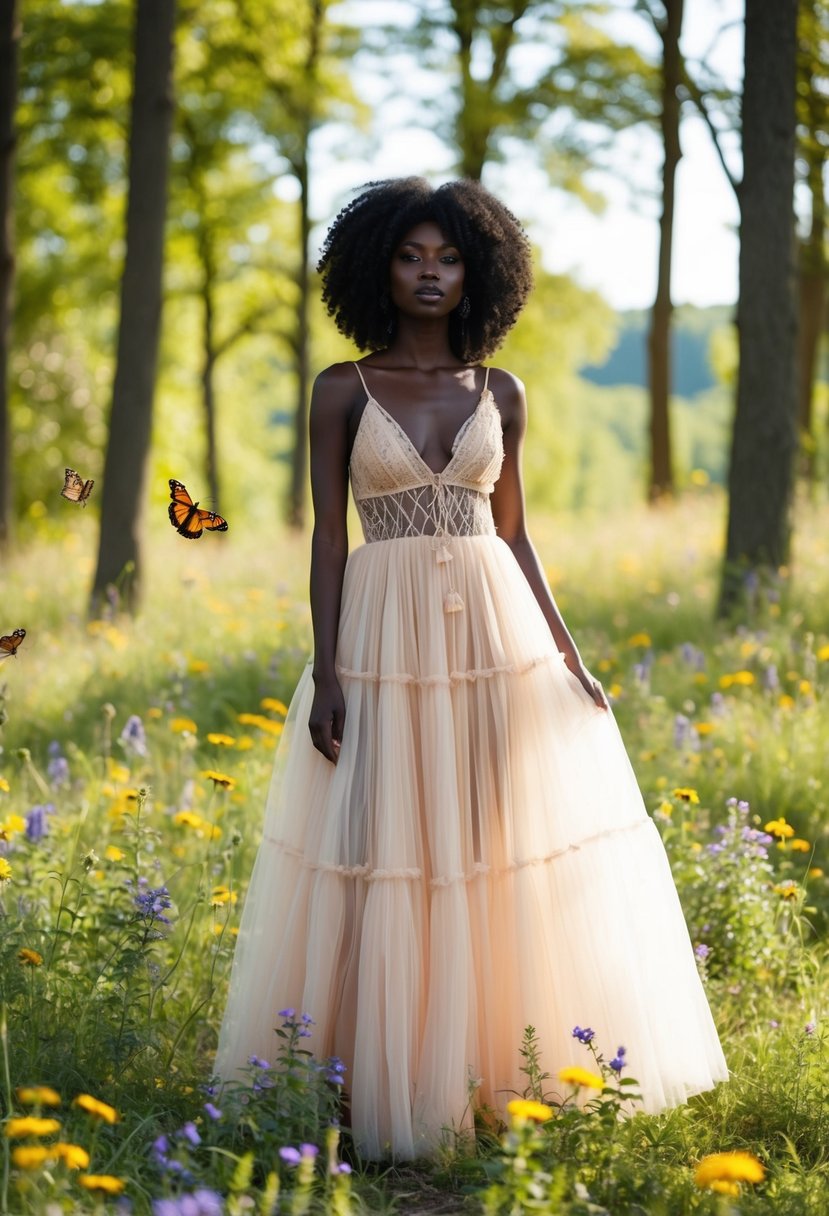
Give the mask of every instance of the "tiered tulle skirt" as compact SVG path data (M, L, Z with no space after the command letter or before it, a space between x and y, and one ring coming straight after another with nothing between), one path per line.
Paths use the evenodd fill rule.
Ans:
M524 1086L519 1048L526 1025L537 1028L545 1070L591 1061L571 1029L589 1025L607 1059L623 1044L649 1113L674 1105L728 1077L661 839L648 816L611 712L600 711L566 667L525 579L504 541L488 536L451 539L452 583L465 604L461 612L444 611L445 576L429 536L377 542L356 550L347 561L337 662L347 707L339 762L333 767L312 746L307 725L313 694L309 667L299 682L279 747L259 852L245 902L216 1064L217 1074L228 1079L253 1054L271 1056L278 1010L291 1005L316 1019L311 1047L322 1057L335 1053L345 1061L354 1138L365 1156L408 1158L433 1151L447 1133L471 1124L470 1096L499 1110Z

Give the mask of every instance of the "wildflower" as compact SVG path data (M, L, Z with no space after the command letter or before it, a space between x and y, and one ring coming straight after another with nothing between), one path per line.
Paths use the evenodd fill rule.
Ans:
M340 1085L344 1084L344 1074L346 1070L346 1065L336 1056L330 1058L323 1067L325 1071L325 1079L330 1083L336 1085Z
M295 1008L289 1008L281 1009L278 1013L279 1017L289 1021L295 1018L296 1014Z
M100 1175L80 1174L77 1180L80 1185L89 1191L100 1191L106 1194L120 1194L124 1189L126 1184L124 1180L111 1175Z
M87 1169L90 1160L89 1153L81 1146L60 1142L53 1146L54 1154L62 1160L69 1169Z
M188 671L192 674L206 674L209 670L209 664L207 661L199 659L192 659L188 665Z
M811 867L808 871L808 877L813 878L819 878L824 877L824 870L820 867Z
M196 1148L201 1144L201 1137L199 1134L199 1130L194 1123L190 1120L180 1129L178 1134L186 1140Z
M790 848L795 851L807 852L811 851L811 844L807 840L800 838L795 838L790 841Z
M514 1099L509 1102L507 1106L508 1113L517 1120L531 1120L537 1122L546 1122L554 1115L551 1107L541 1102L524 1099Z
M0 856L0 887L11 880L12 872L12 868L6 859Z
M784 880L782 883L774 885L773 889L774 893L779 895L783 900L792 900L797 898L799 894L799 886L792 880Z
M8 781L0 775L0 792L8 793L10 791L10 787Z
M786 839L794 836L795 832L794 828L786 822L784 816L769 822L764 825L765 831L781 839Z
M212 1120L217 1121L222 1118L222 1111L219 1109L212 1103L208 1101L204 1104L203 1109Z
M558 1075L559 1080L566 1084L570 1084L579 1087L591 1088L601 1090L604 1085L603 1079L599 1076L580 1066L571 1066L560 1069Z
M699 736L706 736L712 733L716 728L715 724L710 722L698 722L694 724L694 728Z
M175 733L187 733L195 735L198 731L197 724L191 719L184 717L176 717L169 720L169 728Z
M165 885L154 889L148 887L137 892L133 901L139 917L150 923L158 923L170 926L171 922L163 913L172 907L172 901Z
M609 1067L619 1075L626 1065L626 1062L624 1058L626 1051L625 1047L619 1046L617 1049L617 1054L609 1063Z
M590 1043L594 1037L595 1033L591 1028L585 1028L583 1029L577 1026L572 1029L572 1036L578 1039L581 1043L586 1045Z
M204 778L213 781L214 787L219 786L225 789L229 790L234 788L236 783L234 778L226 774L213 770L203 770L200 775Z
M816 658L820 661L829 661L829 644L820 647L816 652Z
M709 1185L708 1189L714 1192L726 1195L730 1197L738 1197L740 1193L739 1183L722 1180L714 1180Z
M104 857L108 860L114 862L119 862L124 859L125 855L124 851L118 847L113 845L108 845L104 852Z
M46 1086L35 1086L33 1087L21 1087L15 1090L18 1101L23 1105L40 1105L59 1106L61 1102L60 1096L53 1088Z
M297 1149L289 1146L279 1148L279 1157L287 1164L292 1166L300 1164L301 1155Z
M211 899L211 906L215 907L219 907L228 903L236 905L238 898L237 892L231 892L227 886L220 885L213 888Z
M43 956L36 951L25 947L18 950L18 960L24 965L36 967L42 965L43 961Z
M89 872L95 868L99 862L99 858L94 849L90 849L81 859L82 864L86 872Z
M638 647L648 647L652 645L651 637L645 632L640 632L633 635L627 639L627 645L633 648Z
M704 1156L695 1169L694 1180L699 1188L710 1188L713 1182L761 1182L765 1175L765 1167L753 1154L743 1151L733 1151L711 1154Z
M121 743L126 751L140 757L146 757L148 753L145 730L142 720L139 715L133 714L128 719L119 737Z
M12 1160L14 1165L23 1169L33 1169L37 1168L51 1158L53 1154L53 1146L28 1145L15 1147L12 1151Z
M808 1036L814 1035L816 1028L816 1024L814 1021L810 1021L805 1025L804 1029L804 1033Z
M795 707L795 699L789 694L783 693L778 700L778 704L781 709L790 710Z
M60 743L54 740L49 744L48 753L50 758L47 765L47 774L52 785L57 788L67 784L70 779L70 772L67 758L62 753Z
M260 708L266 711L280 713L283 717L288 715L288 707L281 700L270 697L265 697L260 702Z
M10 1139L17 1139L29 1136L46 1136L60 1130L60 1122L53 1118L46 1118L34 1116L26 1116L9 1119L5 1126L4 1131L5 1136Z
M261 1058L255 1055L248 1056L248 1064L256 1068L266 1070L271 1067L268 1061Z
M710 953L710 947L703 943L699 943L694 949L694 954L699 961L706 961Z
M693 805L699 804L699 796L695 789L684 787L679 787L672 790L672 796Z
M117 1111L111 1106L87 1094L81 1094L76 1097L73 1104L94 1117L109 1124L114 1124L118 1119Z
M231 748L235 746L236 741L234 737L226 734L216 732L212 732L207 734L207 741L216 746L222 746Z

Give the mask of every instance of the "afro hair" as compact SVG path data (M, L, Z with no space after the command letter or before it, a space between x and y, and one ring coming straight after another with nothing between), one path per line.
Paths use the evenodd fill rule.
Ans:
M470 302L470 315L462 321L457 309L450 316L449 339L452 352L465 363L477 363L489 357L498 348L519 315L533 284L529 241L516 217L495 197L474 180L456 180L434 189L424 178L410 177L372 182L337 215L325 238L318 266L322 279L322 297L339 330L362 350L378 350L390 345L389 271L392 255L406 233L423 221L433 221L460 252L464 262L464 291Z

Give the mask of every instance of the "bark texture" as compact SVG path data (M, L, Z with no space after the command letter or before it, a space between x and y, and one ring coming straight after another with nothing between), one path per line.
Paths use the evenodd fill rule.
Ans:
M122 605L132 610L137 606L141 576L140 519L150 441L162 300L162 277L170 131L173 112L172 77L175 0L136 0L135 58L130 141L125 265L122 280L116 368L102 492L102 517L97 566L92 591L91 612L98 613L110 587L117 587Z
M796 328L793 201L795 136L795 80L797 0L747 0L745 27L745 79L742 107L743 180L740 186L740 292L738 308L739 358L737 401L729 471L729 515L719 610L721 615L734 613L758 579L771 576L789 559L790 511L796 438L795 347Z
M15 268L13 206L13 186L16 145L15 112L17 99L18 53L20 34L17 0L4 0L0 6L0 550L7 549L12 537L12 482L11 435L8 394L9 378L9 356Z

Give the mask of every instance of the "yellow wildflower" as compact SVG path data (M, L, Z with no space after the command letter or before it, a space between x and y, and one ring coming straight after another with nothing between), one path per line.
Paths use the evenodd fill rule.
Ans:
M699 468L695 468L690 473L689 477L691 484L697 487L706 487L710 482L710 476L706 470Z
M699 804L699 796L695 789L687 787L677 787L672 792L672 796L688 803L696 805Z
M0 885L11 880L12 872L12 868L6 859L0 856Z
M628 638L627 645L631 647L648 647L652 645L652 641L650 635L646 632L639 632Z
M707 1188L714 1192L732 1197L738 1197L740 1193L739 1183L723 1180L713 1180Z
M769 822L764 825L764 830L769 833L781 839L789 838L795 836L795 831L793 827L786 822L785 818L781 816L779 818Z
M11 1154L13 1164L19 1168L26 1169L35 1169L43 1164L53 1156L53 1146L28 1145L26 1146L18 1146L13 1149Z
M98 1119L109 1124L114 1124L118 1119L117 1111L111 1106L87 1094L81 1094L76 1097L73 1104Z
M18 959L23 965L36 966L42 965L43 961L43 957L36 951L29 948L23 948L18 951Z
M110 757L108 761L108 774L111 780L119 784L125 784L129 781L130 775L130 771L128 767L114 760Z
M778 895L785 900L792 900L797 898L799 894L799 886L791 880L785 880L783 883L774 885L773 888L774 893Z
M795 838L790 841L790 848L794 851L807 852L811 851L811 844L807 840L800 838Z
M9 840L15 835L25 831L26 825L26 820L22 817L13 813L8 816L0 825L0 839Z
M226 734L215 732L211 732L207 734L207 741L212 744L217 746L234 747L236 742L235 738Z
M203 770L200 775L205 779L213 781L214 786L220 786L227 790L234 789L236 782L232 776L213 770Z
M699 736L704 736L711 734L716 728L714 723L708 722L699 722L694 724L694 728Z
M260 708L270 712L275 712L286 716L288 712L288 708L281 700L270 697L265 697L260 702Z
M221 830L218 826L210 824L199 815L189 810L183 810L176 813L173 817L174 824L192 828L200 836L207 835L211 839L217 839L222 835Z
M231 892L227 886L220 885L213 888L211 899L211 906L221 906L228 903L234 906L239 898L236 892Z
M809 695L812 691L812 683L808 680L804 679L799 682L798 687L799 692L803 695Z
M163 712L160 707L153 706L148 708L146 715L148 719L159 719L163 716Z
M90 1160L89 1153L81 1146L68 1143L58 1142L53 1147L54 1154L63 1161L69 1169L87 1169Z
M185 733L196 734L198 730L197 724L192 719L184 717L176 717L169 720L169 728L175 733Z
M742 686L752 686L755 682L755 674L748 670L741 670L733 674L733 683Z
M794 698L789 694L781 694L778 700L779 707L782 709L787 710L794 708L795 704Z
M543 1122L548 1121L553 1115L553 1110L549 1105L536 1101L524 1099L514 1099L509 1102L507 1106L508 1113L515 1119Z
M16 1095L21 1105L40 1105L59 1106L61 1101L60 1096L53 1088L46 1086L34 1086L16 1088Z
M10 791L10 787L8 781L0 775L0 791L8 793Z
M820 647L816 652L817 659L821 661L829 661L829 643Z
M107 860L114 862L118 862L124 859L125 855L124 851L116 846L112 845L109 845L105 848L104 855Z
M710 1188L712 1183L719 1181L760 1183L765 1176L765 1166L752 1154L741 1150L710 1154L702 1158L695 1170L694 1179L697 1186L703 1188Z
M603 1090L604 1084L602 1077L580 1066L572 1066L559 1069L558 1077L563 1083L592 1089Z
M206 660L194 659L188 663L188 671L192 674L203 674L209 672L209 664Z
M616 699L622 694L623 688L621 684L617 682L613 682L607 690L610 697Z
M238 738L236 746L237 750L241 751L253 749L254 744L253 739L249 736L245 735Z
M57 1119L32 1116L11 1118L6 1124L4 1130L5 1136L10 1139L24 1138L28 1136L47 1136L59 1130L61 1125Z
M819 878L824 877L824 872L822 868L818 867L811 867L808 871L808 877L815 878Z
M77 1183L88 1190L98 1190L108 1194L120 1194L124 1189L126 1184L124 1180L110 1175L93 1175L83 1174L78 1176Z

